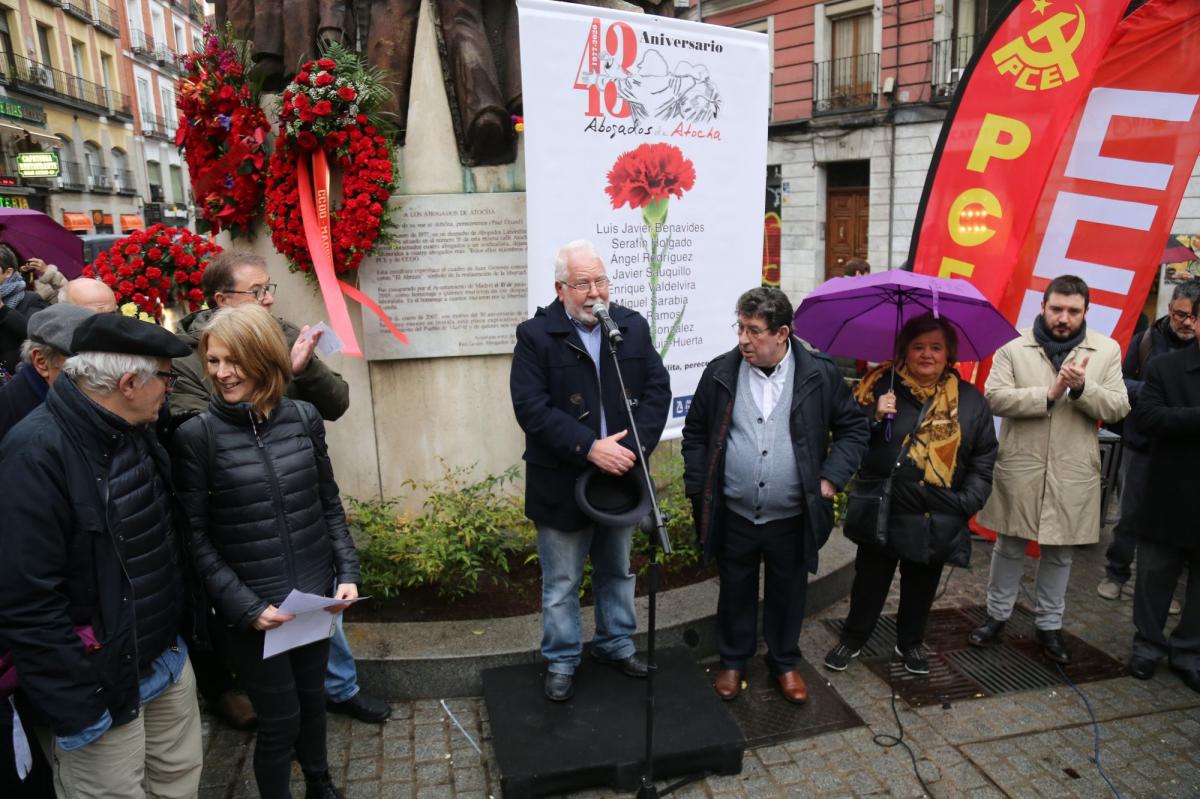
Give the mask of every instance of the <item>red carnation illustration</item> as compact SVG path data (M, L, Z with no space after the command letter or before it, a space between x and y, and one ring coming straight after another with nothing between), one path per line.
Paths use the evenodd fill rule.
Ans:
M667 228L665 237L660 241L666 223L669 201L672 196L681 199L684 193L694 187L696 179L694 164L677 146L664 143L645 143L618 156L607 175L608 183L605 190L615 210L626 204L632 209L641 209L646 231L649 235L649 282L650 304L647 318L653 343L664 359L678 332L687 306L686 298L667 335L659 348L657 317L658 286L664 260L671 246L671 233Z
M608 173L608 185L605 190L611 199L614 210L627 203L632 209L643 208L655 201L666 201L672 195L679 198L694 185L696 176L693 162L686 158L677 146L663 143L646 143L620 155Z

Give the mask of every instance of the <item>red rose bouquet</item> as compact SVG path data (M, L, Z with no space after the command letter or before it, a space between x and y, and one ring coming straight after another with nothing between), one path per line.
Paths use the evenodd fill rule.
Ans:
M246 52L233 47L229 25L220 35L206 25L204 50L180 58L186 75L179 82L177 105L181 118L176 137L176 144L184 154L197 204L198 227L201 232L228 230L234 237L249 233L251 223L262 208L264 193L265 142L270 126L258 103L257 93L247 78Z
M650 239L649 255L649 274L650 306L647 318L654 347L659 348L657 326L657 293L663 262L671 246L671 232L666 223L670 196L680 198L694 186L696 178L694 165L677 146L664 143L646 143L619 155L607 175L608 183L605 189L615 210L626 204L632 209L641 209L644 224ZM686 307L686 299L660 349L660 356L665 357L679 330Z
M92 263L84 269L83 276L100 279L114 291L119 307L133 302L137 312L147 314L157 321L161 320L164 306L178 302L187 304L189 311L198 311L204 300L200 285L208 260L223 249L189 230L157 224L117 241L109 250L100 253ZM125 315L133 315L131 309Z
M301 214L298 175L300 159L309 159L319 149L333 168L340 168L341 200L329 208L329 231L335 272L342 273L356 270L365 254L372 251L379 240L385 238L391 222L387 203L396 185L392 156L395 137L392 127L376 117L377 109L390 92L383 84L383 72L364 63L359 56L336 44L327 44L322 58L305 63L281 96L279 112L279 135L268 167L266 212L273 243L297 270L311 272L312 264Z

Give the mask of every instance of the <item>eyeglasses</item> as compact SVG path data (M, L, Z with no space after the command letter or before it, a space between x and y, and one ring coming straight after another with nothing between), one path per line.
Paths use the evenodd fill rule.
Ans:
M278 283L268 283L261 287L248 290L224 290L220 293L227 294L241 294L252 295L260 303L269 292L273 296L278 287Z
M562 284L576 291L585 293L590 291L593 285L598 291L602 291L609 285L609 281L607 277L601 277L591 281L583 281L575 283L564 283Z
M155 371L156 376L162 378L167 389L172 390L180 376L180 373L173 370L171 371Z
M1194 321L1196 319L1196 315L1189 312L1174 310L1169 313L1173 319L1180 322Z
M753 338L757 338L771 331L767 329L744 325L740 322L734 322L730 327L739 335L744 332Z

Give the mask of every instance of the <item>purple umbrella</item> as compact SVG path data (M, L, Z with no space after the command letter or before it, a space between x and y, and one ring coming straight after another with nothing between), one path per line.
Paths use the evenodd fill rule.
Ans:
M884 361L894 357L897 335L905 321L929 312L949 321L958 333L958 357L960 361L980 361L1019 334L970 282L958 279L943 279L902 270L893 270L859 277L830 279L807 296L796 311L794 325L796 335L822 351L834 355L873 361Z
M84 265L82 240L76 235L68 231L51 217L39 211L23 209L0 208L0 241L12 247L23 263L30 258L36 257L56 266L65 278L72 279L80 275Z

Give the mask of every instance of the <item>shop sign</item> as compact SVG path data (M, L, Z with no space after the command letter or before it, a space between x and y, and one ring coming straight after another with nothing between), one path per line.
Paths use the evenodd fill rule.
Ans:
M0 102L0 115L32 123L45 124L47 119L45 110L40 107L19 102L11 99L3 98Z
M34 152L18 153L16 157L18 176L32 178L59 177L61 173L61 169L58 152Z
M13 208L26 209L30 208L27 198L19 196L0 196L0 207L7 208Z

